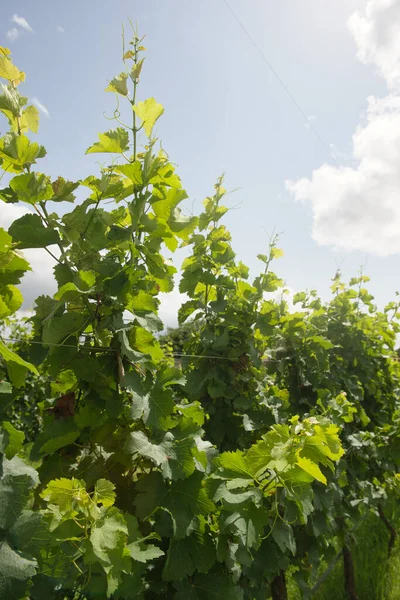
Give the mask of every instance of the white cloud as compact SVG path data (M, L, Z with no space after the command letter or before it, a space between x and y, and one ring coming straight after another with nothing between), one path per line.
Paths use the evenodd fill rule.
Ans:
M383 256L400 253L400 26L400 2L396 0L368 0L364 13L354 13L347 23L355 40L359 59L364 63L374 65L380 75L386 80L390 93L384 98L368 97L367 102L367 111L352 137L351 163L333 166L325 164L313 171L310 178L305 177L299 180L286 182L286 187L296 200L311 202L313 217L313 237L319 245L331 245L339 249L368 251ZM339 154L336 160L344 160Z
M10 226L14 220L18 219L27 213L32 212L26 206L18 204L7 204L3 202L0 202L0 227L1 227L7 230Z
M10 41L13 42L17 40L19 36L19 32L14 26L12 29L8 30L6 34L6 38Z
M11 21L19 26L23 29L29 32L30 32L34 31L28 22L24 17L19 16L15 13L12 17Z
M32 99L33 104L35 104L40 111L48 118L50 118L50 115L48 110L46 106L41 103L38 98L34 97Z
M57 285L54 278L53 269L56 263L54 259L43 249L31 249L23 251L24 256L31 266L32 271L28 271L24 276L20 288L24 298L23 308L26 310L31 310L37 297L41 295L48 295L52 296L57 290ZM50 246L50 251L57 255L57 248Z
M187 301L190 298L185 294L181 294L178 289L177 284L175 288L172 292L160 294L160 299L159 316L163 323L165 328L178 326L178 313L179 309L183 303Z
M386 80L390 89L399 89L400 85L400 38L399 34L400 14L400 3L396 0L368 0L364 14L357 12L348 19L348 27L354 38L357 46L357 56L363 63L375 65L378 71Z
M60 25L59 24L56 28L57 32L62 33L66 32L65 31L65 29Z

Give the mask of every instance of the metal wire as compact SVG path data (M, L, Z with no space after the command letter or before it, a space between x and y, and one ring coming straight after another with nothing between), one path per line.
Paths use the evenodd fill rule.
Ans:
M58 347L69 348L77 348L85 350L92 350L106 352L120 352L120 350L115 348L90 346L85 346L81 345L79 346L71 344L61 344L46 342L47 343L31 340L27 340L26 344L34 344L44 346ZM237 361L239 357L229 357L214 355L202 355L168 352L167 351L165 355L173 357L180 358L186 357L187 358L196 358L203 359L218 360ZM21 342L21 340L16 338L2 338L3 341L14 342ZM269 363L275 359L268 359Z
M269 69L286 93L298 111L304 119L310 129L324 148L328 155L336 164L340 169L340 165L334 156L332 155L330 146L322 137L314 126L298 101L294 95L289 89L281 77L271 63L265 54L246 28L240 19L229 4L227 0L223 0L225 5L239 25L242 30L266 64Z

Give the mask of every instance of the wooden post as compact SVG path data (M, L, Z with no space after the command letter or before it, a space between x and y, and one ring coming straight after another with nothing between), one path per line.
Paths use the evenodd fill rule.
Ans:
M285 573L282 569L279 574L273 580L271 584L271 590L272 600L288 600L288 597L285 577Z
M349 599L350 600L359 600L356 590L353 559L350 548L346 545L344 545L342 550L344 566L345 586L345 590Z

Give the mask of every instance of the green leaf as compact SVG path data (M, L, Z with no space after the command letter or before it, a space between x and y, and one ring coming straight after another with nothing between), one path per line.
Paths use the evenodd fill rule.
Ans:
M251 466L252 470L256 473L261 472L267 468L272 458L271 451L271 445L269 441L264 439L258 442L250 447L246 454L246 463ZM278 470L284 469L288 463Z
M0 139L0 156L3 160L3 169L11 170L9 172L20 172L24 167L35 163L37 158L41 158L45 156L46 152L45 148L34 142L30 142L29 138L24 135L19 135L15 133L10 133Z
M17 85L25 80L25 73L21 71L13 64L9 58L3 55L0 55L0 77L5 79L9 81L15 85Z
M155 385L156 388L165 388L174 385L183 385L186 383L186 379L182 373L182 371L174 367L170 367L162 367L157 374Z
M177 540L173 539L171 540L164 569L162 575L163 579L167 581L181 581L195 572L206 573L209 571L216 561L216 553L210 536L196 532L186 538Z
M132 78L138 80L142 69L145 58L141 58L136 64L134 64L131 70L131 74Z
M46 502L57 505L62 512L68 512L78 504L82 502L87 504L89 500L86 490L86 486L84 481L73 478L69 479L65 478L50 481L40 495Z
M137 508L136 514L141 519L145 518L153 513L158 507L164 508L171 514L174 530L174 536L178 539L186 536L194 515L207 515L214 511L214 504L209 498L203 484L204 475L197 471L187 479L174 482L167 486L163 479L161 473L152 473L139 479L136 486L138 494L135 500Z
M19 357L16 353L12 351L0 340L0 354L6 362L13 362L17 364L25 367L36 375L39 375L37 369L31 364Z
M273 259L277 259L285 255L283 250L279 248L273 247L271 251L271 256Z
M166 430L172 427L176 423L171 416L175 407L175 403L172 394L166 390L154 388L154 390L142 396L132 392L134 413L137 418L142 417L145 424L149 427L156 429Z
M12 239L10 235L2 228L0 228L0 252L3 253L7 253L11 249L12 243Z
M36 560L24 557L19 553L12 549L6 540L1 542L0 549L0 598L4 598L4 600L19 600L25 597L27 588L28 580L36 574L36 569L37 565Z
M95 284L96 280L96 273L93 271L85 270L81 270L79 271L78 272L78 276L80 288L86 291L92 289Z
M222 501L224 508L231 510L240 508L240 506L245 506L252 502L257 505L261 504L263 496L262 491L258 488L252 487L245 491L230 491L225 484L221 484L213 498L215 502L223 500Z
M195 574L192 578L181 583L177 582L174 586L177 590L173 600L243 600L243 592L241 588L234 584L232 576L214 570L210 573L204 574Z
M23 548L32 553L36 554L38 546L48 543L48 531L43 521L42 514L37 511L33 512L32 510L23 510L22 512L9 531L7 536L14 548Z
M116 496L115 489L115 485L111 482L105 479L100 479L96 481L93 499L97 504L101 504L106 507L110 507L114 504Z
M242 486L244 487L250 484L254 481L254 476L258 469L252 462L247 460L242 451L238 450L234 452L225 452L215 459L214 463L217 468L216 475L218 477L234 480L238 479L238 486Z
M185 190L177 188L172 188L167 191L167 193L163 190L164 194L163 194L161 199L154 202L152 202L152 207L157 217L166 221L169 219L180 202L187 198L187 194Z
M62 420L56 420L45 428L38 436L32 449L32 456L36 459L43 455L52 454L58 450L73 443L80 436L80 431L78 427L72 419L64 419Z
M50 345L57 344L68 337L74 337L81 332L87 319L84 314L80 314L76 312L68 312L59 317L54 317L45 321L43 329L43 345Z
M16 195L19 201L26 202L33 205L34 204L52 198L53 194L50 178L40 173L34 172L16 176L10 181L9 185Z
M310 340L315 343L322 347L324 350L328 350L333 348L335 346L328 339L321 336L312 336L311 335Z
M167 455L165 446L162 444L154 444L150 442L145 434L141 431L131 432L130 434L125 447L128 452L134 454L136 453L153 461L156 465L160 465L167 460Z
M5 449L5 453L6 457L10 460L21 450L25 436L23 432L16 429L11 423L7 422L2 422L0 428L6 431L8 435L8 443Z
M143 414L143 420L146 425L158 429L167 430L174 424L174 420L171 418L175 405L173 396L168 390L162 390L158 388L154 388L152 392L148 395L145 398Z
M62 300L67 301L74 300L78 300L81 294L81 292L78 288L74 282L68 282L61 286L58 291L54 295L54 299L60 301Z
M102 517L95 522L90 534L90 541L92 545L94 554L102 561L106 563L112 564L113 558L113 553L120 545L124 546L127 539L128 531L127 525L120 511L114 507L103 509Z
M27 372L27 368L24 366L12 361L7 363L7 370L9 378L11 381L13 386L18 389L24 385L26 378Z
M123 72L121 74L113 78L110 83L105 89L106 92L115 92L124 96L128 95L127 77L128 77L127 73Z
M136 327L132 332L131 336L132 340L132 346L140 352L145 355L150 355L154 361L161 360L163 356L163 352L160 347L152 332L148 330L143 327ZM138 321L143 320L137 316ZM145 317L145 323L147 323L147 319ZM159 319L156 317L157 321Z
M103 199L112 198L118 198L124 191L124 184L120 177L112 174L112 172L106 172L102 174L101 178L90 176L81 181L81 185L88 187L93 191L90 200L96 202L99 197Z
M10 394L12 391L12 385L8 382L4 381L0 381L0 394Z
M20 123L20 128L23 133L26 131L31 131L34 133L38 133L39 127L40 118L39 111L36 106L30 105L22 112Z
M27 214L22 217L14 221L10 227L9 232L15 242L17 242L19 248L43 248L58 243L60 239L57 231L49 227L44 226L40 217L35 214Z
M147 136L150 137L154 126L159 117L163 114L164 110L163 106L156 102L155 98L150 98L146 100L141 102L140 102L133 106L133 109L137 116L142 120L144 129Z
M114 167L115 171L122 174L131 180L133 184L138 185L142 184L143 180L142 179L142 167L140 161L137 160L131 163L122 165L117 165Z
M291 526L279 519L277 519L273 527L272 532L272 536L274 540L277 544L282 552L285 552L287 548L294 556L296 552L296 544L293 533L293 530Z
M10 528L25 508L30 496L31 489L36 486L39 482L38 474L33 468L28 466L18 457L14 456L10 461L3 457L2 465L3 471L0 480L0 529L4 531Z
M141 540L138 540L128 545L127 547L129 550L131 557L135 560L139 562L144 563L151 561L160 557L164 555L164 552L158 547L152 544L144 544L145 537Z
M21 306L23 302L23 297L21 291L16 287L12 285L6 285L1 289L0 302L0 319L11 315L17 311Z
M149 294L142 290L138 290L136 294L131 297L126 308L133 313L150 312L156 312L158 305L158 300L153 296Z
M129 136L127 131L120 127L117 129L98 134L99 138L99 142L97 142L88 148L85 154L96 153L121 153L127 151L129 147Z
M324 484L328 483L327 482L326 478L321 471L319 467L316 463L305 457L298 456L297 461L297 465L303 470L317 480Z
M224 519L222 527L223 532L228 531L230 535L234 535L236 539L240 539L244 548L258 548L264 533L264 529L269 521L268 515L263 506L258 507L252 504L230 514Z
M53 196L51 199L55 202L59 202L63 201L74 202L76 196L72 193L80 186L80 182L75 183L75 182L68 181L61 177L59 177L54 181L52 182Z
M136 453L150 460L161 467L163 473L166 478L175 479L187 477L194 472L195 466L192 451L195 442L189 438L185 438L181 440L175 440L172 432L167 432L160 444L151 443L147 437L143 432L138 431L130 434L126 446L127 451L132 454Z
M172 416L175 406L175 402L172 393L168 388L172 385L183 384L185 381L180 371L174 368L165 367L160 370L157 376L154 386L150 392L138 394L135 388L135 380L133 380L133 388L130 384L130 374L126 375L124 383L132 395L133 399L135 419L142 416L144 423L148 426L157 429L166 430L174 426L175 421Z
M293 297L293 302L294 304L305 301L307 297L307 294L304 292L298 292L300 293L296 293Z
M22 106L26 103L27 99L23 97L19 94L18 90L11 85L7 86L3 84L0 84L0 110L8 117L11 124L13 123L13 119L9 117L12 116L16 118L20 118Z

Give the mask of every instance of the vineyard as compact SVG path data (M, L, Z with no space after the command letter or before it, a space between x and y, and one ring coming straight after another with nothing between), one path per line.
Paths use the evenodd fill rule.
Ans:
M274 237L258 256L261 274L254 278L232 250L230 233L222 222L227 211L223 179L218 179L199 216L187 215L181 204L187 197L173 163L152 130L165 109L153 98L139 99L140 78L144 62L143 40L135 33L123 50L123 69L104 90L117 96L114 128L100 134L86 154L99 153L103 167L81 181L55 180L35 169L47 152L33 137L38 134L39 112L20 92L26 75L13 63L8 48L0 48L0 110L10 130L0 138L0 163L7 182L0 192L3 205L25 202L27 213L0 232L0 358L0 600L172 599L177 600L280 600L315 597L332 570L343 570L343 595L350 600L375 599L359 589L354 556L364 535L379 523L386 533L385 557L396 548L400 480L400 368L395 344L400 330L400 297L378 311L363 274L344 284L339 273L332 279L332 300L323 302L315 291L296 293L292 308L285 299L283 282L270 268L283 253ZM24 323L14 317L24 301L18 286L30 267L23 250L41 248L52 256L57 290L53 296L38 295L31 316ZM165 328L158 315L161 295L172 292L175 280L188 299L179 310L182 337L160 337ZM178 247L187 249L179 274L170 257ZM129 111L130 125L122 120Z

